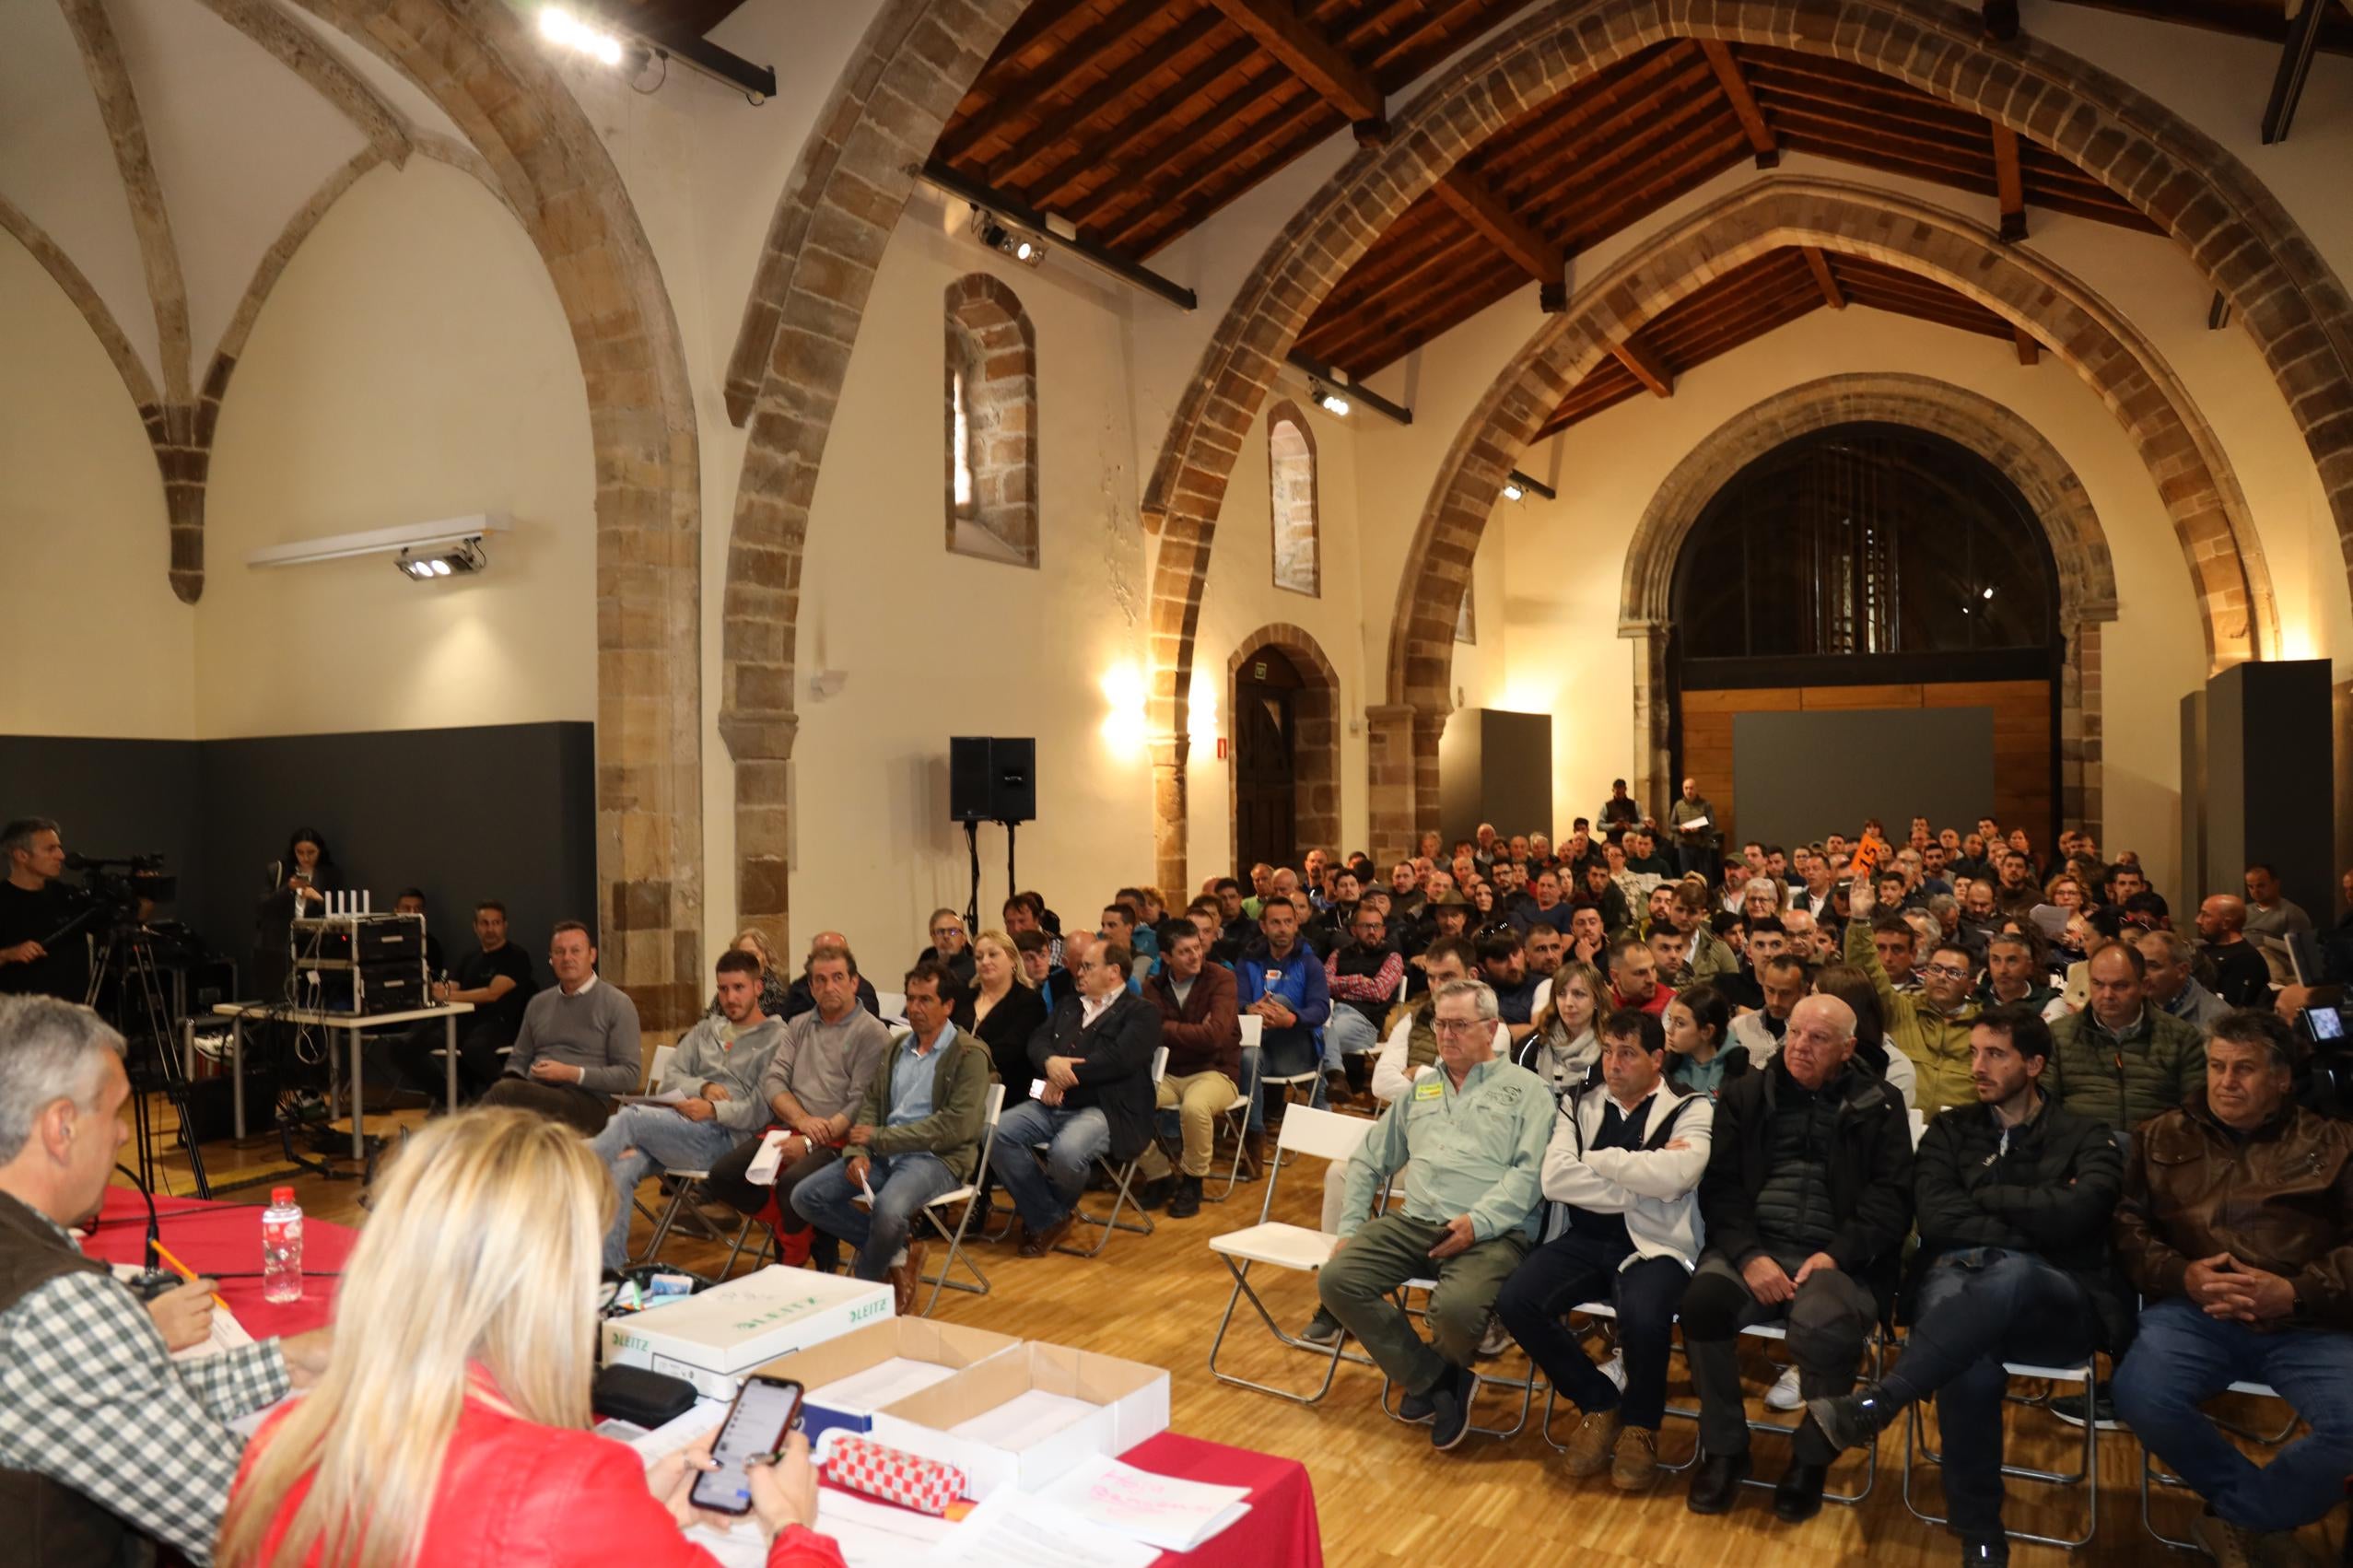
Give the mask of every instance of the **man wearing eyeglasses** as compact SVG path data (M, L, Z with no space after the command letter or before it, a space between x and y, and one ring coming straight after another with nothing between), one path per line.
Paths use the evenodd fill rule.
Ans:
M1921 985L1918 993L1899 992L1880 960L1872 926L1878 901L1867 878L1856 878L1847 892L1852 914L1844 937L1846 962L1866 972L1878 994L1887 1037L1916 1068L1915 1107L1930 1117L1948 1106L1977 1104L1969 1042L1981 1011L1974 999L1976 973L1972 954L1957 941L1937 942L1916 971Z
M976 960L970 949L970 935L961 916L952 909L941 908L932 912L929 924L931 945L919 955L918 963L936 962L950 970L962 992L968 994L973 988Z
M1476 1380L1470 1366L1501 1287L1538 1236L1541 1167L1555 1113L1551 1091L1532 1071L1494 1057L1498 1005L1491 987L1464 979L1440 987L1432 1012L1440 1071L1423 1075L1388 1106L1348 1162L1345 1198L1333 1255L1317 1277L1321 1305L1365 1349L1404 1394L1399 1413L1408 1422L1431 1423L1433 1447L1450 1451L1467 1433ZM1393 1295L1409 1280L1435 1277L1426 1311L1436 1346L1422 1339ZM1377 1187L1403 1169L1403 1204L1367 1219Z

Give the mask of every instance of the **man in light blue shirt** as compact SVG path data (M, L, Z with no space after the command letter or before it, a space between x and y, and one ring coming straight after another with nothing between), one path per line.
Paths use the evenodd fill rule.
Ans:
M1470 1363L1501 1287L1538 1237L1542 1162L1555 1118L1551 1093L1536 1073L1493 1056L1498 1008L1491 987L1464 979L1440 987L1433 1009L1440 1071L1422 1075L1386 1110L1348 1164L1346 1193L1333 1257L1317 1276L1322 1305L1365 1349L1405 1395L1399 1412L1408 1422L1431 1422L1433 1446L1451 1450L1466 1433L1474 1383ZM1426 1314L1437 1344L1425 1343L1392 1296L1400 1285L1412 1279L1435 1280ZM1368 1219L1376 1188L1404 1167L1404 1203Z

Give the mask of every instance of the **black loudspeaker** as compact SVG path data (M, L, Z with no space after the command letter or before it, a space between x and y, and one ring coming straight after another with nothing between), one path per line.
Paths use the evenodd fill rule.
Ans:
M1035 740L1029 738L951 737L951 818L959 822L1027 822L1036 818Z

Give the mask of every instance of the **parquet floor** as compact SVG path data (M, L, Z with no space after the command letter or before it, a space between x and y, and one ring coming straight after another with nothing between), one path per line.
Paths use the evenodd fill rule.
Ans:
M1474 1436L1451 1455L1432 1452L1424 1428L1398 1425L1380 1413L1378 1374L1345 1364L1324 1402L1309 1409L1216 1382L1206 1370L1207 1348L1231 1290L1229 1274L1205 1246L1210 1235L1257 1223L1265 1187L1251 1181L1188 1222L1158 1218L1155 1235L1119 1234L1099 1258L1021 1259L1004 1246L976 1249L995 1287L987 1297L943 1292L941 1317L1163 1365L1173 1372L1173 1426L1192 1435L1298 1457L1313 1475L1328 1560L1338 1568L1578 1565L1741 1563L1742 1568L1809 1568L1864 1562L1901 1568L1958 1561L1955 1539L1911 1516L1902 1498L1902 1429L1882 1438L1877 1485L1858 1507L1827 1506L1816 1520L1790 1527L1772 1517L1769 1491L1750 1490L1727 1517L1700 1518L1683 1507L1683 1477L1668 1476L1648 1495L1621 1495L1604 1478L1575 1483L1532 1426L1507 1443ZM2141 1451L2129 1433L2102 1433L2098 1468L2101 1517L2094 1543L2075 1557L2092 1563L2194 1562L2158 1545L2141 1529L2137 1487ZM1269 1340L1244 1303L1228 1343L1234 1369L1269 1382L1315 1381L1322 1367ZM2011 1407L2009 1458L2046 1469L2070 1469L2080 1454L2080 1433L2034 1408ZM2045 1487L2012 1481L2008 1516L2013 1526L2068 1536L2080 1533L2082 1491L2055 1499ZM364 1225L360 1184L304 1174L290 1180L307 1211L331 1221ZM284 1168L273 1140L205 1146L215 1186ZM1305 1159L1280 1175L1272 1218L1315 1225L1322 1166ZM1310 1279L1274 1274L1259 1287L1281 1319L1296 1328L1315 1306ZM2343 1512L2303 1536L2322 1562L2335 1563L2345 1529ZM2280 1406L2230 1398L2216 1407L2247 1425L2277 1429ZM679 1237L669 1256L691 1268L716 1269L725 1250ZM2159 1495L2160 1522L2184 1535L2194 1504L2185 1494ZM1691 1453L1695 1428L1669 1418L1660 1446L1670 1462ZM1479 1423L1507 1426L1516 1403L1490 1389L1480 1398ZM1760 1434L1753 1449L1761 1477L1778 1475L1785 1445ZM2019 1568L2059 1568L2067 1553L2022 1545L2013 1550ZM1751 1414L1766 1416L1761 1395L1773 1372L1761 1351L1750 1370ZM1941 1513L1936 1473L1924 1465L1914 1477L1914 1498ZM1833 1490L1854 1484L1862 1457L1850 1455L1831 1476ZM1677 1360L1669 1403L1694 1402ZM170 1187L187 1191L184 1161L166 1160ZM1492 1368L1516 1376L1527 1364L1514 1351ZM1563 1410L1555 1430L1564 1440L1575 1417ZM404 1112L389 1120L413 1127L421 1117Z

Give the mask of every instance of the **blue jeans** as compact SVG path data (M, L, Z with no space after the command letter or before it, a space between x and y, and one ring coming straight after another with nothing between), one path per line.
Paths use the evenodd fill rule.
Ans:
M1308 1104L1321 1109L1327 1105L1325 1086L1321 1077L1323 1047L1320 1041L1322 1031L1301 1029L1268 1033L1256 1053L1258 1062L1254 1073L1246 1060L1246 1078L1285 1077L1314 1071L1318 1074L1313 1083ZM1251 1132L1264 1131L1264 1096L1253 1083L1247 1126ZM1246 1047L1246 1059L1254 1053Z
M2007 1389L2006 1361L2060 1366L2080 1363L2094 1345L2094 1307L2078 1281L2033 1254L1982 1247L1940 1257L1923 1278L1905 1349L1882 1387L1904 1403L1935 1396L1942 1436L1945 1491L1954 1531L1966 1536L1993 1536L2002 1531L2003 1401Z
M591 1149L608 1165L616 1188L617 1202L603 1245L603 1266L615 1270L626 1267L634 1194L639 1182L651 1171L707 1170L743 1141L743 1132L711 1121L695 1122L662 1106L627 1106L620 1107L591 1141Z
M2175 1296L2144 1309L2134 1347L2117 1370L2112 1389L2117 1410L2148 1448L2201 1495L2225 1522L2261 1532L2293 1530L2324 1515L2342 1500L2345 1478L2353 1472L2353 1333L2289 1328L2260 1333L2248 1325L2209 1317L2186 1297ZM2312 1430L2258 1467L2224 1437L2197 1406L2235 1381L2261 1382L2277 1390Z
M792 1193L792 1209L813 1225L858 1249L853 1270L858 1279L881 1281L907 1243L916 1216L935 1198L962 1185L940 1157L925 1151L903 1153L873 1156L868 1180L874 1197L871 1214L852 1199L855 1192L846 1160L835 1162L801 1183Z
M1505 1282L1494 1305L1504 1327L1566 1398L1588 1414L1618 1410L1624 1423L1656 1432L1661 1424L1674 1322L1690 1276L1679 1259L1667 1256L1626 1262L1632 1246L1572 1230L1526 1255ZM1618 1341L1625 1362L1624 1395L1596 1367L1562 1321L1567 1312L1588 1302L1607 1302L1617 1309Z
M1052 1106L1032 1100L1002 1112L989 1164L1000 1184L1012 1198L1030 1236L1053 1229L1069 1214L1082 1194L1093 1162L1109 1149L1110 1133L1106 1115L1098 1106L1077 1109ZM1033 1151L1037 1144L1047 1144L1047 1164L1042 1171Z
M1356 1007L1335 1000L1330 1017L1322 1032L1323 1045L1322 1065L1325 1072L1344 1072L1343 1058L1347 1055L1377 1052L1382 1040L1376 1026Z

